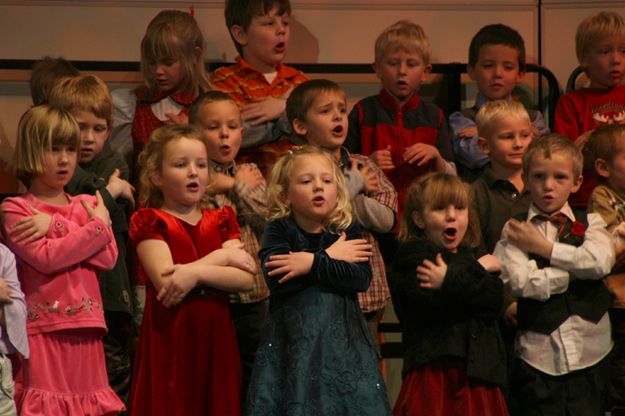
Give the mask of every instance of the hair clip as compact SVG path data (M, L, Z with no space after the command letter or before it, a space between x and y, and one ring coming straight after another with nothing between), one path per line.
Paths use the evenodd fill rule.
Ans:
M189 8L189 12L192 17L195 17L195 9L193 5L191 3L188 8Z

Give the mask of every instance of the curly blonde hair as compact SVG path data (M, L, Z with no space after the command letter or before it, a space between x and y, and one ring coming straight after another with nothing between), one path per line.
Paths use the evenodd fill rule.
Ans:
M164 199L162 192L153 182L153 178L157 175L161 173L166 146L173 141L183 138L197 140L206 145L203 135L193 127L182 125L167 125L153 131L148 142L138 157L138 163L141 169L139 179L139 203L141 207L149 207L158 208L162 206ZM202 206L206 204L207 194L206 192L199 205ZM209 179L211 176L211 170L209 167Z
M294 165L301 158L309 156L320 156L326 159L332 167L337 189L337 204L325 220L323 225L327 231L338 233L348 228L353 219L351 205L343 174L333 154L316 146L307 145L289 150L274 166L269 176L267 192L268 210L269 219L274 220L290 216L292 212L291 207L287 200L286 195L288 191Z

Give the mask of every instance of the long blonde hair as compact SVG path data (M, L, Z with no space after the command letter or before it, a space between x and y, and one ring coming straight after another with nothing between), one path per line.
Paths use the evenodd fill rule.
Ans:
M308 145L288 151L274 166L269 176L267 192L269 219L273 220L290 216L292 212L291 207L287 202L286 195L288 191L294 165L297 160L305 156L317 155L327 159L333 170L333 174L337 188L337 204L325 220L323 224L327 231L339 233L348 228L353 219L350 201L343 174L333 154L318 147Z
M141 207L149 207L158 208L162 206L164 199L162 192L153 182L153 178L157 175L161 173L166 146L171 142L183 138L201 141L206 147L206 143L201 133L192 127L184 125L167 125L153 131L148 142L138 157L138 163L141 169L139 179L139 185L140 191L139 202ZM201 206L206 203L207 194L205 193L200 205ZM209 176L211 171L209 167Z
M150 70L149 62L169 58L180 59L183 71L183 78L179 91L194 92L197 88L199 93L210 90L209 79L204 63L205 39L196 21L192 15L186 12L175 10L162 10L149 24L141 43L141 71L146 85L151 94L158 91L158 86Z

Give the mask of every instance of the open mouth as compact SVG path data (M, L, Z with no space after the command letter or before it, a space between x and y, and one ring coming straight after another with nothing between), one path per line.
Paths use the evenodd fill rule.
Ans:
M281 53L285 51L285 42L279 42L274 48L275 51L279 53Z
M323 196L317 196L313 198L313 204L318 205L319 205L323 204L325 200Z
M341 135L342 134L344 130L342 125L338 125L332 129L333 133L337 135Z
M191 191L198 191L200 187L198 182L192 182L188 184L187 184L186 188Z
M399 80L397 83L397 85L402 87L407 86L408 86L408 83L407 82L403 80Z
M230 145L226 144L222 144L221 147L222 150L226 152L230 151L231 147Z
M454 239L457 237L458 231L455 227L448 227L444 229L444 233L447 238L450 239Z

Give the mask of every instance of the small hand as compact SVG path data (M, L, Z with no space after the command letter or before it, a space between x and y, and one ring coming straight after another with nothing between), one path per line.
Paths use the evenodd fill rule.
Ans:
M221 248L224 250L227 257L227 265L233 267L240 269L252 274L256 273L256 262L252 256L246 251L241 247L239 248Z
M440 253L436 257L434 263L427 259L423 261L423 263L416 268L417 278L420 282L420 286L424 288L434 289L438 289L442 286L447 270L447 266Z
M164 115L168 118L165 122L166 124L173 125L179 124L182 125L188 125L189 123L188 115L182 112L177 114L173 113L167 113Z
M255 165L251 164L242 164L237 170L235 174L235 179L240 182L246 184L249 189L253 190L260 185L261 185L264 180L263 176L259 169Z
M341 260L351 263L368 262L372 254L372 245L364 239L360 239L346 240L346 236L345 232L342 232L337 240L329 247L325 251L330 257L336 260Z
M391 146L387 145L385 149L375 151L371 153L370 158L380 169L385 170L391 170L395 169L392 159L391 150Z
M510 242L516 246L524 252L538 254L546 258L550 258L551 249L553 244L545 239L540 233L536 227L528 222L512 219L508 221L507 228L507 236ZM549 246L548 254L545 254L544 248Z
M514 301L507 307L504 313L503 319L507 326L511 328L516 328L517 324L517 303L518 302Z
M224 194L230 192L234 186L235 179L234 178L220 172L217 172L212 175L212 180L210 184L207 188L208 192L213 192L219 194Z
M403 154L403 160L410 164L417 162L417 166L422 166L427 164L431 161L435 161L442 158L437 148L434 146L422 143L418 143L413 145L406 148Z
M11 290L10 288L3 277L0 277L0 304L9 304L13 303L13 301L10 296L11 294Z
M110 177L106 188L113 198L113 199L117 199L119 197L126 199L130 202L133 208L135 203L134 196L135 188L127 181L121 178L121 173L119 169L116 169Z
M584 150L587 143L590 137L590 136L594 130L590 130L583 133L578 137L576 138L574 142L575 146L579 148L582 152Z
M190 267L183 265L173 265L162 273L163 277L170 277L165 282L157 295L157 300L162 302L165 307L171 307L181 302L189 291L195 287L197 283L197 276L195 275Z
M30 205L30 209L35 215L25 217L16 222L10 230L15 242L29 243L47 235L52 220L52 216L41 212L36 208Z
M472 138L478 135L477 127L469 127L459 131L456 135L461 138L468 139Z
M96 217L100 218L104 223L110 226L111 225L111 221L109 212L104 203L101 195L99 191L96 191L96 195L97 203L95 207L93 208L83 199L80 200L84 208L87 212L91 218Z
M379 179L377 173L365 166L360 166L357 160L353 156L350 160L350 170L356 172L356 171L360 172L363 177L364 181L364 191L367 193L374 193L379 191Z
M279 118L281 114L285 111L286 105L286 100L282 98L268 97L256 101L241 108L241 119L248 122L253 126L255 126Z
M492 273L496 273L501 272L502 269L501 264L498 258L491 254L486 254L479 258L478 261L486 271Z
M306 274L310 272L314 259L314 254L306 252L290 252L287 254L282 254L270 256L269 261L265 263L265 266L274 269L268 272L268 276L285 275L277 281L282 284L298 276Z

